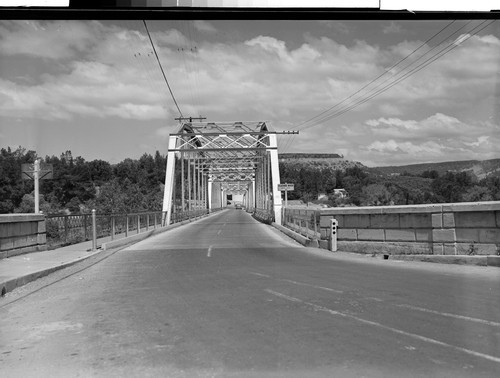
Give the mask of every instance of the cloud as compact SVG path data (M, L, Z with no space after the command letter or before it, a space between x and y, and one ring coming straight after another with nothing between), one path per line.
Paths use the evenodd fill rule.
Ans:
M376 164L395 164L393 156L397 156L397 164L416 162L477 159L482 160L497 157L496 146L500 141L500 126L490 122L482 122L466 123L454 117L438 113L427 118L420 120L404 120L397 118L381 118L377 120L369 120L364 123L368 127L359 126L360 131L357 136L360 144L359 148L364 151L362 155ZM365 136L360 137L363 131Z
M239 41L232 38L230 42L199 40L195 52L185 47L193 45L183 33L167 24L165 29L152 31L151 35L169 83L183 113L194 116L203 115L214 121L251 120L267 120L277 129L287 130L349 98L342 106L349 106L370 93L362 88L421 44L419 40L404 40L396 44L376 45L359 39L347 45L333 38L304 35L300 43L290 43L273 35L258 34ZM491 154L500 141L493 133L499 134L498 125L492 122L496 102L496 80L500 59L500 41L494 34L472 37L422 71L339 117L328 118L297 138L292 148L299 150L346 151L346 158L383 164L394 162L391 153L400 156L401 162L463 156L472 158ZM76 117L104 120L108 117L123 119L172 121L177 112L145 32L110 23L77 21L55 22L32 21L28 23L9 21L0 23L0 54L20 61L27 56L54 65L52 70L22 73L24 80L15 79L19 72L9 77L5 68L0 71L0 116L68 121ZM194 22L197 31L214 32L213 26L205 22Z
M385 34L391 34L400 33L402 32L402 28L400 24L398 24L393 21L391 21L389 25L384 26L382 32Z
M194 26L198 31L206 33L212 34L217 32L217 30L213 25L206 21L200 20L195 20L193 23Z
M53 59L66 59L75 57L79 52L83 51L95 42L95 28L98 29L100 24L96 22L72 21L53 21L49 22L33 21L3 21L0 25L0 53L6 55L16 55L18 54Z

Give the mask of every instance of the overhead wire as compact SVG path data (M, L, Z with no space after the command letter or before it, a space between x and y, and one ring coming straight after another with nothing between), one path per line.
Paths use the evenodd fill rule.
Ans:
M186 57L186 53L185 53L188 49L186 42L189 38L182 28L184 21L175 21L176 25L176 30L179 32L175 34L177 41L177 50L178 54L181 58L184 69L186 81L185 79L184 84L184 90L188 91L189 96L190 98L190 102L193 103L194 99L193 95L193 91L191 87L189 71L188 65ZM185 39L180 38L179 34L181 34Z
M452 42L443 47L436 53L407 72L405 70L418 62L425 56L438 47L442 45L443 41L448 39L457 33L473 21L469 22L446 37L434 47L406 66L399 72L395 75L383 81L363 95L358 96L359 98L349 105L345 105L340 109L327 115L330 111L352 99L356 94L360 93L407 59L454 23L455 21L448 24L409 54L357 91L342 101L317 115L301 123L293 130L299 130L313 127L333 118L341 115L363 104L382 93L426 67L430 64L448 53L473 36L492 24L494 20L485 25L486 20L477 25L468 32L467 36L461 39L458 44L456 39ZM295 136L293 134L284 148L285 152L292 143ZM388 84L378 90L377 89L389 80L393 80Z
M494 20L481 28L479 27L487 21L484 21L469 31L471 33L457 44L455 40L444 47L443 47L436 53L429 58L422 62L421 62L415 67L406 72L403 70L414 64L416 61L407 66L401 71L396 74L390 83L377 90L376 89L389 80L386 80L364 95L365 97L357 100L353 104L345 106L332 114L326 115L317 120L314 124L302 127L302 129L313 127L318 125L323 122L339 116L363 104L382 93L421 70L448 53L473 36L494 22Z
M145 20L143 20L144 25L148 36L156 58L163 76L163 77L168 88L173 101L180 115L180 117L183 117L182 111L180 110L179 106L168 81L159 58L155 47L148 29L147 24Z
M395 85L404 80L423 69L433 62L437 60L459 46L459 44L453 43L422 63L418 66L414 68L383 88L373 93L368 97L348 107L343 109L337 113L333 115L328 117L326 120L339 116L347 112L377 96L382 93L391 88ZM477 33L474 33L460 41L460 44L468 40ZM487 25L476 32L478 32L490 25Z
M189 49L187 52L189 58L188 62L190 73L190 78L193 90L193 107L199 112L199 95L197 79L198 70L196 66L197 54L197 49L196 28L194 24L195 21L188 21L187 26L190 44Z
M147 51L140 37L140 33L136 24L128 20L121 21L123 26L127 31L127 43L124 44L129 52L124 55L124 60L120 62L124 67L131 68L135 66L138 66L140 70L140 76L135 76L135 78L141 80L146 85L151 88L153 93L163 93L163 87L160 87L159 81L159 77L153 77L159 73L156 67L152 68L151 63L148 65L149 60L148 57L153 55L153 53L150 49Z
M454 20L446 25L411 52L394 64L389 68L384 70L381 74L366 84L348 97L322 112L315 116L299 124L294 130L299 130L303 129L308 128L307 123L312 121L320 122L324 121L321 116L329 112L350 100L351 99L374 83L379 79L386 75L393 69L398 66L409 58L435 38L454 23L457 20ZM296 137L292 135L284 149L288 149L295 138ZM308 127L313 127L315 122L312 122L314 124ZM322 121L315 121L320 120Z
M135 62L139 64L142 68L143 78L150 86L154 91L153 93L163 93L163 87L160 86L160 82L156 76L158 72L157 68L152 63L148 58L154 54L152 50L147 51L144 47L142 41L139 36L139 34L136 34L137 44L137 48L132 51L132 54L135 59ZM129 29L132 30L134 25L129 25ZM130 49L134 47L129 47Z
M388 74L391 70L395 68L414 54L426 45L454 23L457 20L453 20L420 45L415 49L408 54L390 67L386 69L378 76L369 82L352 94L340 102L322 112L315 116L303 122L296 127L298 127L324 114L342 104L346 102L357 94L361 92L379 79Z

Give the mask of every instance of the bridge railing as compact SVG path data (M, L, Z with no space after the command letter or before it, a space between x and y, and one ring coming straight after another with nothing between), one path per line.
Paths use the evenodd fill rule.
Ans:
M120 213L102 214L96 213L95 222L96 238L110 237L112 241L118 235L125 236L161 226L164 213L160 211L154 211L152 212L145 212L124 214ZM93 220L92 214L55 215L46 215L46 227L47 243L49 247L56 247L74 244L90 240L94 237L93 232Z
M282 221L284 226L308 238L313 239L320 239L321 236L320 231L320 211L316 210L298 209L294 209L286 208L283 210L283 214Z
M262 222L271 224L274 220L274 215L270 210L266 209L258 208L254 208L253 215L254 213L255 218L256 218Z
M108 237L112 240L118 237L125 237L159 227L163 226L166 212L158 211L151 211L149 212L127 213L114 213L102 214L96 213L95 220L96 239ZM93 239L93 217L91 213L88 214L60 215L46 215L46 237L48 248L54 248L69 245L91 240ZM173 212L171 218L171 224L178 223L200 217L222 209L203 209L180 212Z

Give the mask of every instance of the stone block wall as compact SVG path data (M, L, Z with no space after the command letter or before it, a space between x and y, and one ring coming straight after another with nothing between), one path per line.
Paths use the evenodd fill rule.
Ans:
M500 200L490 202L464 203L421 205L376 207L351 207L330 209L321 211L320 225L321 239L320 246L327 249L330 219L334 218L338 220L337 240L338 250L367 253L412 254L469 255L496 255L500 253Z
M46 244L46 239L45 216L36 214L8 214L4 215L0 215L0 259L29 252L42 251L47 249Z

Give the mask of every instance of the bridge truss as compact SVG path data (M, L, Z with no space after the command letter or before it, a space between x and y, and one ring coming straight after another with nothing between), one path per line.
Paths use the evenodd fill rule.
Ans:
M276 132L270 131L266 122L250 122L189 122L183 123L177 133L169 135L163 210L166 215L165 225L171 224L172 213L196 210L206 210L225 207L228 194L243 196L243 201L247 210L281 223L281 192L277 190L280 183Z

